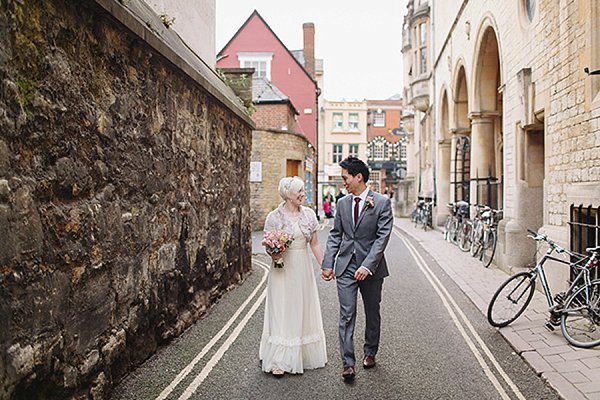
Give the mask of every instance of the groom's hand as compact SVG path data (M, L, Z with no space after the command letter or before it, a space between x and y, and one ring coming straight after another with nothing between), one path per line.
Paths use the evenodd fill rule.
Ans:
M333 279L334 278L334 274L332 269L322 269L321 272L321 276L325 281L329 281Z
M365 279L370 273L368 269L362 266L358 268L354 276L357 281L361 281Z

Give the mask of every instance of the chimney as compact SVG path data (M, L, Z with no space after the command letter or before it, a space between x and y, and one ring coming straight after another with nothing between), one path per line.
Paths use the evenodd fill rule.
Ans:
M315 32L314 23L308 22L303 24L303 29L304 45L303 52L304 62L304 66L306 70L314 80L315 78L315 65L314 42L314 38Z

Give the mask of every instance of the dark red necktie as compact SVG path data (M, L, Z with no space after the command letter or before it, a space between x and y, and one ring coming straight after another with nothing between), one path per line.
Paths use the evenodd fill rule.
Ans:
M354 220L355 224L357 223L359 214L359 209L360 197L355 197L354 200L355 200L354 213Z

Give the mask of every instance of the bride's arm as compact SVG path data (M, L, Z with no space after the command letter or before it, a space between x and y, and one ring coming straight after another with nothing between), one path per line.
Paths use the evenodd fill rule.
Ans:
M311 239L309 243L312 251L320 267L322 265L324 256L323 251L318 239L316 231L314 231L312 235Z

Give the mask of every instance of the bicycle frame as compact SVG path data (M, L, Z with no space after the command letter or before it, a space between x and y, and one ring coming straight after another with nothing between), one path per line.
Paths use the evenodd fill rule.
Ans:
M587 257L580 258L575 264L569 261L561 258L554 257L552 254L555 249L554 247L550 247L537 265L535 266L532 280L535 280L538 275L550 309L556 306L550 290L543 266L546 261L550 260L569 265L571 269L576 265L587 259ZM580 286L578 283L584 274L584 282L586 285L590 283L589 272L586 268L583 268L572 282L564 297L567 298L573 291L576 287ZM573 254L568 254L571 256L576 256Z

